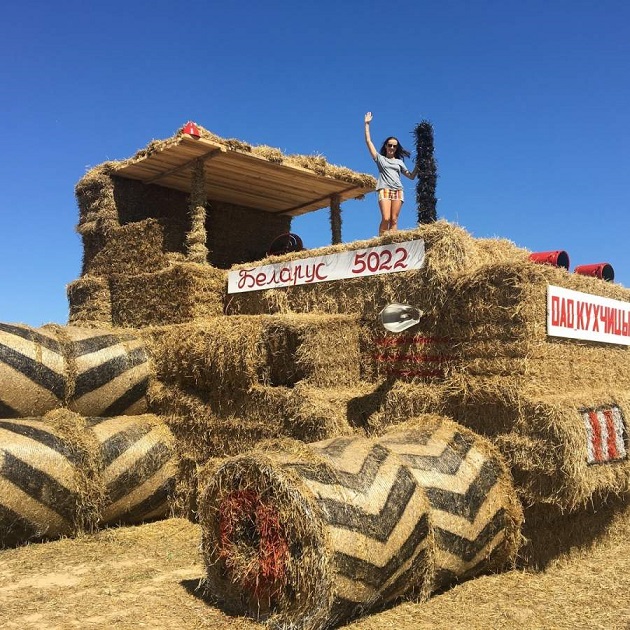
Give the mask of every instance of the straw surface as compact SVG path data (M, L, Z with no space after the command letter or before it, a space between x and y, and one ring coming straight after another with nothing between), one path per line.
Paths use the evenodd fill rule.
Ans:
M375 439L351 436L306 445L285 440L267 443L248 453L211 466L198 504L210 593L230 610L267 620L272 627L326 628L403 598L426 598L432 590L489 570L498 570L514 560L520 540L522 514L505 467L497 451L479 437L440 416L421 416Z

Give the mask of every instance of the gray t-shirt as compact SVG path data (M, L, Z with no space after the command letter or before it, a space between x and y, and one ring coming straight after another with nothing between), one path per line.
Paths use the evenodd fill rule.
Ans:
M380 154L376 154L375 160L379 173L376 190L385 188L395 190L402 190L403 186L401 180L401 172L408 170L404 163L401 159L393 158L388 158Z

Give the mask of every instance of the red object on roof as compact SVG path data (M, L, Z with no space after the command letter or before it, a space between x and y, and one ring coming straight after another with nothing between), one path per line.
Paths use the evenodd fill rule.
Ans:
M190 122L187 122L183 129L183 133L184 133L196 138L200 138L200 133L198 128L195 123L188 121Z

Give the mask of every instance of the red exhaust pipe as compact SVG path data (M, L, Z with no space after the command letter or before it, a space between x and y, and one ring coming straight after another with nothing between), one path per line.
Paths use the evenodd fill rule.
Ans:
M548 264L553 266L562 267L568 270L569 268L569 256L567 252L563 250L558 250L556 251L536 252L529 254L529 260L542 264Z
M598 263L596 264L581 265L575 267L574 272L578 274L595 277L608 281L614 281L614 268L608 263Z

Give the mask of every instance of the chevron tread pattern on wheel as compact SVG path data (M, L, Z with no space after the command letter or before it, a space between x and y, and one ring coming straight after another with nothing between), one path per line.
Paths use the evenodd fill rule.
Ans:
M421 489L411 474L389 450L362 438L339 438L317 445L314 449L325 461L320 464L292 466L313 493L328 525L330 541L334 550L334 563L337 577L336 594L338 613L347 616L348 611L375 601L385 603L399 597L414 584L420 585L428 564L430 526L426 499ZM426 569L417 569L420 564Z
M140 414L146 412L146 394L149 376L148 358L141 341L132 335L106 333L101 331L68 327L56 327L36 329L25 326L0 323L0 417L8 418L40 416L55 408L66 407L85 416L108 416Z
M493 567L489 563L489 558L502 555L497 552L504 542L506 533L513 527L506 508L505 486L500 483L503 473L499 461L483 452L478 446L477 440L471 435L464 436L453 423L445 423L433 430L411 431L384 438L382 443L395 452L408 467L418 483L423 487L431 507L431 517L435 535L437 570L442 579L452 580L473 575Z
M71 447L61 434L44 419L0 419L0 547L27 541L74 534L85 525L89 528L104 524L135 523L167 515L176 473L172 436L166 425L154 416L128 416L123 417L86 419L87 426L79 424L84 432L82 440L96 450L95 465L86 469L84 448ZM92 521L79 523L80 507L87 504L100 506ZM95 477L94 496L81 494L79 483L86 474Z
M72 533L74 526L74 517L78 497L75 481L75 470L77 463L72 453L56 433L37 419L0 420L0 528L3 544L13 544L22 540L48 536L52 537Z
M145 421L140 417L129 416L94 420L91 428L101 446L101 456L103 463L103 478L106 491L106 502L102 517L104 523L126 522L131 523L163 516L169 511L169 498L173 490L175 470L171 435L163 424Z

